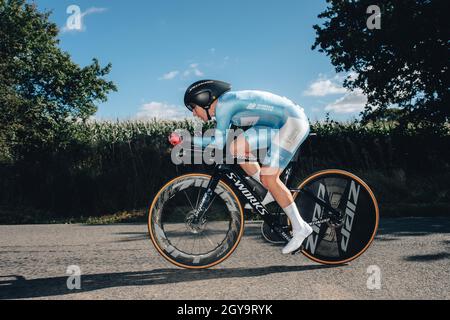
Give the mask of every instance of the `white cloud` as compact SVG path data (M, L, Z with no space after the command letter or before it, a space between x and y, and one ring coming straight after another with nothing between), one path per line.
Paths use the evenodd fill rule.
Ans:
M330 111L342 114L359 112L363 110L367 102L367 97L363 94L362 90L358 89L351 91L341 85L345 79L354 80L357 78L358 74L354 72L351 72L345 75L341 74L335 75L332 79L322 74L319 75L318 79L311 84L308 89L304 91L304 95L308 96L321 97L333 95L338 95L342 96L331 103L328 103L325 107L325 111ZM313 110L314 113L316 110Z
M203 72L198 69L195 69L193 70L195 75L200 77L201 76L205 75L204 74Z
M88 15L96 13L102 13L108 10L106 9L108 8L103 8L91 7L82 13L81 16L83 18Z
M200 77L204 75L204 74L199 68L199 64L197 63L193 63L191 64L190 64L188 69L183 72L183 76L186 77L190 76L192 74L198 77Z
M356 90L351 92L347 92L344 96L338 99L334 103L328 104L325 108L326 111L332 111L338 113L350 113L359 112L363 110L367 102L367 98L361 90Z
M199 77L204 76L204 73L200 70L199 65L201 64L197 63L193 63L189 64L186 70L181 72L177 70L171 71L165 74L161 77L160 76L159 80L170 80L174 79L178 76L180 75L185 78L186 78L192 75Z
M136 115L136 119L139 120L153 119L154 118L168 120L178 120L186 118L193 115L183 106L173 105L161 102L151 102L142 105L139 111Z
M342 94L347 92L347 89L344 88L341 83L343 78L337 76L332 79L328 79L323 77L324 76L319 76L319 79L313 82L305 92L304 90L304 95L309 96L316 96L320 97L328 95Z
M173 71L171 71L165 74L160 78L158 79L161 80L171 80L175 78L179 73L179 71L175 70Z
M80 16L81 24L80 28L69 28L67 24L67 22L61 30L61 33L72 32L82 32L86 31L86 27L84 23L84 18L89 15L98 13L102 13L108 10L107 8L106 8L93 7L89 8L85 11L80 13Z

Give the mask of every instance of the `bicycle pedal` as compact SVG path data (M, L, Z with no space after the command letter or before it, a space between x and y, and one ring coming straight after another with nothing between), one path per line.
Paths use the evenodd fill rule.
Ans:
M301 246L296 250L291 253L291 255L297 255L303 251L304 250L304 246L303 245Z

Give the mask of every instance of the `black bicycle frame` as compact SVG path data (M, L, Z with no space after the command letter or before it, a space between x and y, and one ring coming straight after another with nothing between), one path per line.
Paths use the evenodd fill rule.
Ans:
M251 206L262 218L268 225L274 231L287 242L292 238L281 225L277 222L276 215L270 214L266 207L258 200L259 195L255 194L251 187L248 183L245 176L242 174L231 165L219 164L215 168L210 181L195 214L197 220L201 221L212 200L212 195L220 180L225 180L246 199ZM301 192L306 194L314 201L318 203L331 213L330 217L319 220L311 223L311 225L324 223L330 219L332 215L339 215L341 214L328 204L307 190L292 189L293 192ZM286 181L290 178L287 175Z

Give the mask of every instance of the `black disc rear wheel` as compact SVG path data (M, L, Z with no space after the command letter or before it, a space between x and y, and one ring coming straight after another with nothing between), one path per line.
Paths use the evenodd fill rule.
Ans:
M348 172L340 170L326 170L314 174L301 183L298 189L302 189L322 200L340 213L340 216L332 215L332 219L327 219L331 215L326 208L314 200L304 192L300 192L295 195L295 201L303 219L312 225L314 231L304 242L303 254L314 261L325 264L342 264L355 259L367 250L374 238L378 227L379 213L377 202L372 191L360 178Z

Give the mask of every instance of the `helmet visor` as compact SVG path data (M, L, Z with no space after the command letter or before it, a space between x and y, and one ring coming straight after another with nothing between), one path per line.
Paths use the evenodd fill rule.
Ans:
M196 106L200 106L201 108L205 108L209 106L211 103L211 99L212 95L210 91L204 91L194 96L191 100L186 106L191 112L195 109Z
M201 107L204 107L209 106L211 97L211 93L209 91L205 91L196 95L193 100L194 101L192 102Z

